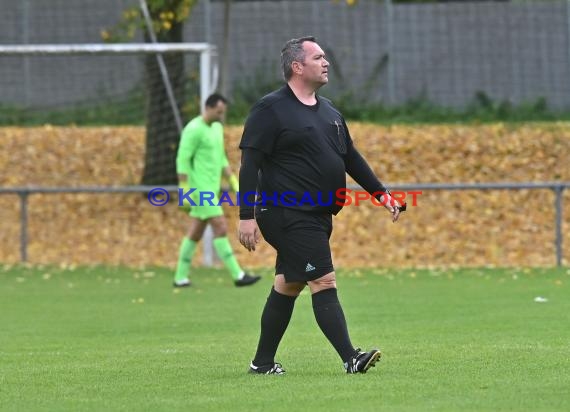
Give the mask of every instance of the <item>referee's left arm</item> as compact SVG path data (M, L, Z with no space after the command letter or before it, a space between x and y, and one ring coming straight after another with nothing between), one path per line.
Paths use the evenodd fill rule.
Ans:
M393 221L397 220L401 210L400 205L391 195L389 191L376 176L366 161L351 142L347 146L347 153L345 157L345 170L358 184L372 196L375 196L377 200L381 202L393 215ZM384 196L384 200L380 199Z
M348 147L347 153L345 159L345 168L347 173L363 188L372 195L372 194L380 192L384 193L388 193L388 190L376 176L366 161L357 149L351 144Z

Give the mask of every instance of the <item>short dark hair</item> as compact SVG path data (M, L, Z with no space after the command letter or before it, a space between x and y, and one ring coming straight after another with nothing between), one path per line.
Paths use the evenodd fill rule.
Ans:
M304 51L302 46L305 41L316 42L316 38L313 36L304 36L306 37L296 38L292 39L286 42L282 49L281 54L281 60L283 76L286 82L292 77L293 73L291 65L292 66L293 61L304 62L305 56Z
M226 104L228 102L226 98L222 95L218 93L213 93L206 99L205 104L206 107L214 107L219 103L217 102L221 101Z

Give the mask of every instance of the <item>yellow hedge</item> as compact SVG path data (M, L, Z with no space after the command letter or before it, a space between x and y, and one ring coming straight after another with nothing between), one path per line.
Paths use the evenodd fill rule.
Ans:
M410 207L397 224L393 224L386 210L368 204L358 207L348 206L336 217L332 243L336 266L344 267L532 266L553 265L555 261L554 230L554 194L547 190L517 191L428 191L419 196L417 207ZM570 127L564 123L509 125L500 124L486 125L385 126L351 123L349 127L357 146L383 181L389 186L393 183L570 181ZM181 238L186 232L187 220L174 205L153 208L141 194L46 194L31 196L29 200L29 258L30 262L62 265L103 263L136 266L156 265L174 267ZM143 167L144 145L144 129L137 127L45 127L34 128L0 128L0 187L25 186L133 185L139 183ZM19 261L19 203L16 195L1 195L0 200L0 262L14 263ZM248 253L236 240L237 208L228 206L230 238L244 267L267 267L273 265L274 253L265 242L256 253ZM226 127L228 156L235 170L239 165L239 152L236 148L242 132L241 126ZM570 189L564 193L564 228L565 263L569 260ZM202 262L199 254L194 264Z

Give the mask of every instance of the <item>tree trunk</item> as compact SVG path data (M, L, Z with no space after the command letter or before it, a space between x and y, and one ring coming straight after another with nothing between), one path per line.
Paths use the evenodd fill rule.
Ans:
M146 114L146 148L144 170L142 181L142 185L160 185L177 184L176 164L175 163L180 135L164 82L155 55L146 55L145 60L145 73L147 97ZM185 96L184 55L180 53L168 53L163 55L164 60L179 112L184 103ZM169 31L157 36L158 42L183 42L183 23L175 23ZM148 33L145 37L145 42L151 42Z

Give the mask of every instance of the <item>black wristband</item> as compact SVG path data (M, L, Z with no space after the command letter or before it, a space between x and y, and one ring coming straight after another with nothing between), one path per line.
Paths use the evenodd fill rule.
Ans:
M252 208L244 208L242 207L239 214L240 220L248 220L253 219L255 218L254 209Z

